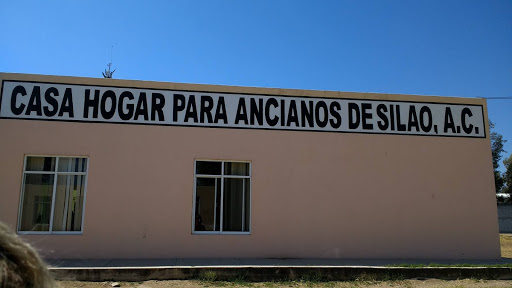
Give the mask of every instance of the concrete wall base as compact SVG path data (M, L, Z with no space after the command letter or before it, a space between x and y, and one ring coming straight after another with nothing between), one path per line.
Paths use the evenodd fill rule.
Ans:
M253 282L268 281L287 281L291 280L318 281L343 281L366 280L374 281L400 279L427 279L432 278L448 280L471 278L493 280L512 280L512 268L478 267L451 267L413 268L391 267L215 267L207 266L205 267L158 267L136 268L50 268L51 272L57 280L75 281L136 281L159 280L188 280L193 279L225 281L249 281Z

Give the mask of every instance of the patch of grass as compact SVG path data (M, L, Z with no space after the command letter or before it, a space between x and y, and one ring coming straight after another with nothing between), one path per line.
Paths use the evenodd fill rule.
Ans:
M216 281L214 282L204 282L205 284L204 288L205 287L213 287L211 286L218 287L225 287L234 286L234 284L229 282L220 281Z
M235 282L239 281L237 282L242 282L246 281L247 273L246 271L242 270L237 270L236 276L234 277L233 281Z
M199 279L200 280L210 282L215 282L213 281L217 280L217 275L215 271L211 270L203 270L200 272Z
M332 281L328 281L330 282L325 282L321 283L324 284L321 286L326 287L335 287L336 285L336 283Z
M247 274L246 272L241 270L237 271L235 275L232 276L227 279L220 281L216 271L212 270L205 270L200 272L200 275L198 276L198 280L201 281L204 287L209 287L213 286L218 287L253 287L254 284L246 280Z
M512 258L512 236L508 235L500 234L500 240L501 252L501 256L505 258Z
M450 268L455 267L453 268L462 267L475 267L496 268L512 268L512 263L502 264L463 264L465 263L457 264L448 264L434 263L430 263L428 264L398 264L386 265L385 267L409 268Z
M266 287L272 288L291 287L325 287L329 288L334 287L342 287L338 285L335 284L342 282L330 281L313 281L301 279L299 280L279 280L267 282L262 282L260 286L257 285L257 287Z
M377 279L375 275L373 274L361 273L355 280L354 282L363 284L368 285L373 284L377 282Z
M277 281L273 281L274 285L277 285L277 287L284 287L282 286L290 287L294 287L298 286L298 282L290 280L275 280Z
M379 272L373 273L367 273L363 272L353 281L365 285L369 285L381 282L389 282L391 287L392 286L397 285L403 282L404 280L404 276L400 273L392 271L383 271Z
M300 279L301 282L326 282L326 280L324 276L318 271L311 271L306 274L301 276Z
M413 286L413 285L410 281L406 280L401 280L397 281L397 282L399 286L399 287L412 288Z
M230 281L237 285L241 286L250 287L254 286L252 282L247 281L247 272L243 270L238 270L235 277Z

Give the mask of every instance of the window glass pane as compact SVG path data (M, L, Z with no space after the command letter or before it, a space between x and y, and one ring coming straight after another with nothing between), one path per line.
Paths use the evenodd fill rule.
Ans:
M224 173L226 175L232 175L249 176L249 163L237 162L225 162Z
M59 160L58 171L61 172L86 172L87 164L87 158L78 158L64 157L60 157Z
M243 231L248 232L249 232L250 224L250 179L244 179L245 187L245 198L244 196L245 204L244 202L245 208L244 227Z
M31 156L26 158L26 166L25 171L55 171L55 157L33 157Z
M231 179L227 178L229 179L224 179L224 183L223 216L223 231L242 231L242 215L244 212L245 208L243 204L243 186L244 179Z
M44 174L31 174L27 173L24 177L24 189L21 220L20 231L49 231L50 218L52 202L53 188L54 175Z
M215 227L216 215L216 209L220 209L220 207L217 207L219 203L216 200L220 195L220 185L217 185L218 181L214 178L197 178L196 185L196 197L195 218L194 231L214 231Z
M216 213L215 218L216 216L215 227L215 231L220 231L220 222L221 216L220 212L221 206L221 195L222 197L221 190L221 186L222 180L223 179L220 178L216 179L217 186L216 201Z
M196 174L211 175L221 175L221 166L222 162L202 161L196 161Z
M57 185L56 190L53 223L53 231L80 231L81 229L83 208L83 199L85 184L85 175L57 175ZM79 160L84 158L75 158Z

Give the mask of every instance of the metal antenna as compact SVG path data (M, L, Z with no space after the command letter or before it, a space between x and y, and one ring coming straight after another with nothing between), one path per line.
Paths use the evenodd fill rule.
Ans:
M117 70L115 68L112 72L111 70L112 62L112 51L114 46L112 44L111 49L110 61L107 65L108 67L109 68L104 71L106 72L102 72L102 74L104 78L112 78L113 73Z

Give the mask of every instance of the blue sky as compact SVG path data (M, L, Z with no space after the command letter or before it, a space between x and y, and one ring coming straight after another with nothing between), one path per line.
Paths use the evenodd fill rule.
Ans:
M512 1L485 0L363 1L283 1L12 1L0 0L0 25L3 29L0 45L0 71L9 72L94 77L100 77L110 59L112 45L113 66L116 70L113 78L195 83L347 91L474 97L512 97ZM488 100L489 117L495 122L497 131L509 141L505 146L507 157L512 151L512 99L506 100Z

